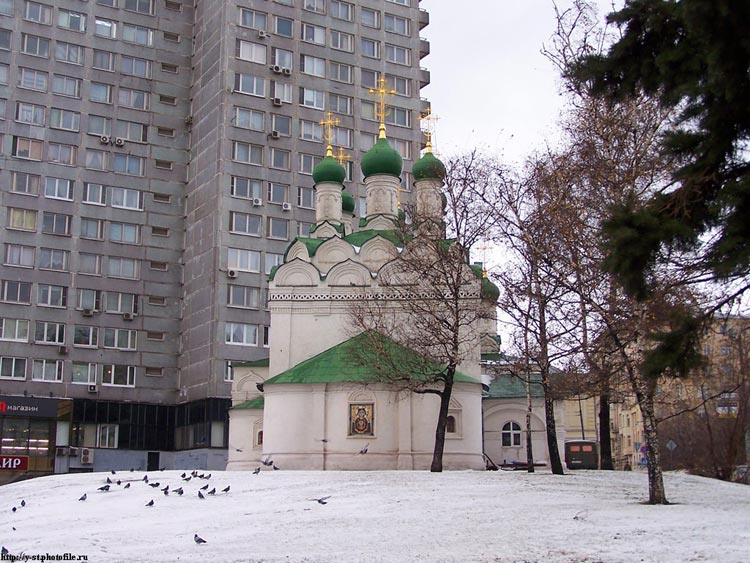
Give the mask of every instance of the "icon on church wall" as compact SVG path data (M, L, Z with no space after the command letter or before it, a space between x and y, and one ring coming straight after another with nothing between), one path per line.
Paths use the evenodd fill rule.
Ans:
M350 404L350 425L349 436L373 436L373 425L374 405L371 403L362 404L359 403L355 404Z

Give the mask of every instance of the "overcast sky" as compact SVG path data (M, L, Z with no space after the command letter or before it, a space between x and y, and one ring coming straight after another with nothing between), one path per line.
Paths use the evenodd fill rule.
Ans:
M544 147L546 138L552 139L555 120L562 102L559 92L559 79L553 66L540 52L555 30L555 18L552 0L421 0L420 7L430 12L430 23L420 34L431 42L431 54L421 62L431 73L431 83L421 94L431 101L433 113L439 117L436 129L436 151L444 155L476 147L518 162L536 148ZM612 0L596 0L602 21L611 8ZM557 0L561 11L572 4L572 0Z

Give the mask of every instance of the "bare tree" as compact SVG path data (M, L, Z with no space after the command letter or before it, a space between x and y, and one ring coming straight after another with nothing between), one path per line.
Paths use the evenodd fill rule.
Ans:
M494 173L475 152L448 160L444 188L435 194L427 194L428 199L438 197L439 209L414 207L407 210L412 222L402 224L402 249L397 257L383 268L379 275L377 292L365 295L351 308L349 317L353 333L367 333L370 351L375 351L380 363L374 367L380 379L404 391L436 395L440 401L431 471L442 471L446 428L450 399L461 366L472 366L478 377L480 333L485 329L495 332L496 296L487 280L477 275L468 263L470 247L485 237L494 220L483 204L497 183ZM400 345L414 353L409 361L404 361L404 355L384 345L382 335L387 335ZM434 185L425 189L439 189Z

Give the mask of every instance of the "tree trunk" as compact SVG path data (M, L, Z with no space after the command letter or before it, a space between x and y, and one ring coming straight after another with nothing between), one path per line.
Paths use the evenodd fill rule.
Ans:
M613 470L614 466L612 456L612 449L610 425L611 425L609 395L608 393L602 393L599 397L599 424L600 434L599 438L600 452L600 468L603 470Z
M554 400L550 398L545 391L545 408L546 424L547 428L546 435L552 473L556 475L563 475L564 471L560 456L556 434L556 429L554 409Z
M663 479L663 475L660 457L660 447L659 443L653 397L653 392L648 393L638 393L638 401L643 417L644 436L646 441L647 453L647 469L649 484L649 504L669 504L666 497Z
M527 401L526 426L526 446L527 470L530 474L535 472L534 464L532 430L531 420L533 408L530 384L530 373L527 368L525 380Z
M447 419L453 384L455 368L449 368L446 377L444 388L440 396L440 407L435 434L435 442L433 456L430 472L442 472L443 468L443 457L445 442L445 438Z

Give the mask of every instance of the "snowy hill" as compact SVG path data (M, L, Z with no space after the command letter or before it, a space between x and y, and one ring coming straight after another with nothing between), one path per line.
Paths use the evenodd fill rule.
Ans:
M12 554L86 555L92 562L253 562L362 563L366 562L607 563L685 563L691 561L718 563L750 563L750 487L680 474L666 474L666 487L671 506L650 506L640 503L648 495L645 473L573 472L563 476L517 472L447 472L439 475L422 472L294 472L280 471L213 473L209 479L182 480L179 471L153 472L144 483L142 473L125 472L51 476L0 487L0 543ZM113 482L108 492L98 490L109 477ZM310 500L331 495L324 504ZM196 545L195 533L207 541ZM183 497L172 492L182 486ZM169 485L168 497L160 490Z

